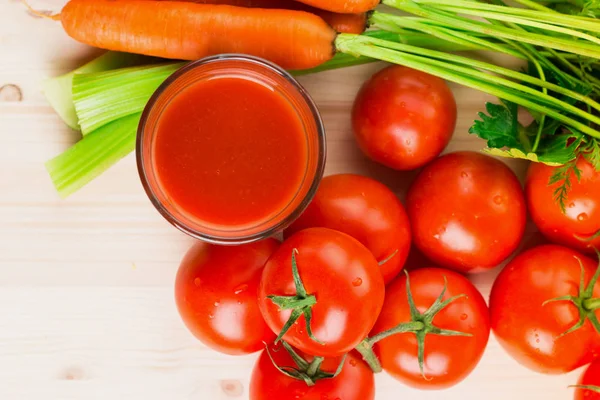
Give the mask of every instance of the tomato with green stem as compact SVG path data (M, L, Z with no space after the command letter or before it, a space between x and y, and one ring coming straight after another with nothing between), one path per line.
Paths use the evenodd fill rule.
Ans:
M577 250L594 254L594 248L600 248L600 173L585 157L581 157L573 165L565 167L553 167L538 163L532 163L528 172L525 187L525 191L531 217L543 235L553 242L571 247ZM563 176L566 172L569 184L554 182L553 177Z
M370 337L361 343L357 349L375 371L380 371L379 359L384 370L397 379L409 386L422 389L443 389L457 384L467 377L480 361L488 342L490 330L489 313L484 299L472 283L465 277L453 271L437 268L423 268L409 273L393 282L387 289L384 306ZM373 348L380 359L374 358Z
M523 365L535 371L551 374L557 374L569 372L591 362L600 352L600 310L600 284L598 280L600 269L595 261L574 250L559 245L542 245L523 252L512 260L502 271L494 283L490 297L490 307L492 328L499 342L511 356Z
M280 245L276 239L267 239L262 241L235 247L221 246L199 243L195 244L188 252L182 261L176 278L175 289L175 297L178 310L186 326L204 344L217 351L233 355L242 355L259 351L264 348L264 343L271 341L276 337L263 320L257 300L257 295L264 265L270 256Z
M407 199L407 209L413 232L413 240L417 248L437 265L466 273L481 272L495 267L512 254L517 248L524 234L526 222L526 206L522 188L515 174L501 161L479 153L465 151L448 154L439 158L424 168L409 189Z
M443 80L432 75L406 67L396 65L388 67L377 73L363 85L355 101L352 112L352 120L355 137L361 150L371 159L389 167L399 170L410 170L418 168L433 160L444 150L451 138L455 129L457 116L457 106L452 92Z
M575 389L574 400L600 400L600 361L595 361L586 368L577 385L573 386Z
M374 375L368 366L362 361L358 355L351 353L346 356L327 358L314 357L299 354L283 341L284 347L271 345L262 353L255 365L250 382L250 400L322 400L326 399L361 400L374 400L375 394Z
M387 187L381 183L364 176L349 174L331 175L323 179L313 200L306 210L285 232L287 236L306 228L317 227L325 227L343 232L357 239L371 251L380 264L382 274L386 284L398 275L404 265L410 249L411 239L410 225L404 207L395 194Z
M278 336L277 341L283 339L303 352L317 356L335 357L351 351L371 331L383 304L385 287L377 262L368 249L355 239L343 233L325 228L311 228L299 232L288 238L270 258L264 269L259 290L259 304L263 317L269 326Z

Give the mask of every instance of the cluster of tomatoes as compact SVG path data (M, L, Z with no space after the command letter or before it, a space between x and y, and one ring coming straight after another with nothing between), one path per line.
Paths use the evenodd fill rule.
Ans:
M406 208L389 188L373 179L356 175L335 175L324 178L315 197L302 216L285 231L283 243L273 238L232 248L197 243L182 261L176 283L176 304L189 330L206 345L225 354L239 355L262 351L251 377L250 400L324 399L371 400L375 397L374 374L383 370L408 386L425 389L447 388L460 382L474 370L485 351L491 329L506 351L521 364L543 373L564 373L593 362L600 353L600 290L598 262L591 258L600 244L600 174L582 157L578 162L580 176L573 179L564 211L554 198L556 188L547 184L555 168L532 163L523 189L515 174L502 162L482 154L470 152L451 153L437 158L449 141L456 123L456 104L448 87L440 79L401 67L390 67L375 75L360 91L353 112L353 125L359 145L369 157L391 167L404 170L423 167L407 193ZM524 237L528 209L534 223L552 243L527 249L508 262L493 285L489 306L467 276L497 267L517 251ZM576 396L600 399L600 363L593 364L584 375Z

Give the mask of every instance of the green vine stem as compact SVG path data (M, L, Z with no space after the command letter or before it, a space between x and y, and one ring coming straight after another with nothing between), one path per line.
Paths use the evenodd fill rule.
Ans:
M274 360L268 346L267 346L265 350L274 367L283 374L293 379L304 381L310 387L314 386L319 380L328 379L332 379L338 376L342 371L347 355L344 355L338 367L334 373L325 372L320 369L324 359L323 357L316 357L309 363L303 358L286 342L282 342L284 347L296 365L296 367L280 366Z
M600 386L588 385L571 385L570 388L574 388L592 391L595 392L600 393Z
M598 231L591 235L587 236L574 235L576 239L577 239L583 242L592 242L598 238L600 237L600 230L598 230Z
M462 336L471 337L471 334L450 330L438 328L432 323L435 316L453 302L466 296L462 294L443 300L445 294L447 290L447 280L444 276L444 287L440 294L433 304L425 312L420 313L415 304L410 285L410 278L408 272L405 271L406 277L406 283L407 299L411 316L411 320L400 324L386 331L381 332L373 336L362 341L356 348L366 362L375 373L382 372L382 367L373 350L373 346L378 342L391 336L404 333L414 333L417 339L418 349L418 362L421 373L425 378L424 365L424 360L425 340L426 336L430 334L444 336Z
M576 306L579 312L579 319L577 323L559 336L559 338L574 332L584 326L584 325L588 319L596 331L600 334L600 322L596 316L596 312L600 307L600 298L594 298L593 294L595 286L600 276L600 264L597 268L595 273L586 287L585 280L585 269L582 261L578 258L581 270L579 288L577 296L563 296L548 300L543 303L544 306L551 303L558 302L570 302Z
M292 252L292 274L296 290L296 296L284 296L270 295L266 297L278 306L280 310L292 310L291 314L275 341L275 343L279 343L285 335L301 316L305 316L306 330L309 337L316 342L322 344L313 334L311 329L312 311L312 307L318 302L314 295L309 295L306 290L299 274L296 257L299 251L295 248Z
M382 266L393 259L398 253L400 251L397 249L388 256L384 259L378 262L379 266Z

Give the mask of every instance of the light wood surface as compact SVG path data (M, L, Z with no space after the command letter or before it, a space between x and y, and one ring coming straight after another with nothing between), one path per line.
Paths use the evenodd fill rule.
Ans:
M195 400L246 399L249 376L255 356L237 358L220 355L202 346L188 333L180 321L174 305L172 285L179 260L193 241L166 223L148 202L139 182L132 154L84 189L64 202L58 199L44 168L44 162L70 146L79 136L67 128L47 104L39 90L43 79L69 71L98 53L67 38L59 23L32 17L17 0L0 0L0 171L0 400L60 399ZM377 377L377 400L415 399L486 400L528 399L565 400L573 397L567 386L575 383L578 373L555 377L541 376L524 369L506 355L493 338L479 367L463 384L443 392L419 392L408 389L384 374ZM377 177L402 195L412 175L396 173L367 161L356 148L350 131L349 110L359 86L380 64L305 77L301 80L318 103L326 123L329 145L327 172L357 172ZM455 91L460 107L460 122L449 150L482 148L484 143L466 132L484 102L485 96L456 86ZM486 297L496 272L473 278ZM59 10L64 0L35 0L33 5L42 9ZM509 164L522 176L527 164L514 162Z

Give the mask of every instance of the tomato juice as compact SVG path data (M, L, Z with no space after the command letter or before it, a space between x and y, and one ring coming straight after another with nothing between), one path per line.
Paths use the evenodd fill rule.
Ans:
M212 242L238 243L257 240L282 229L298 216L311 199L322 175L325 154L323 128L315 106L301 87L286 73L271 64L246 56L220 56L190 64L170 78L157 92L144 113L138 136L138 165L144 187L157 208L173 224L193 236Z

